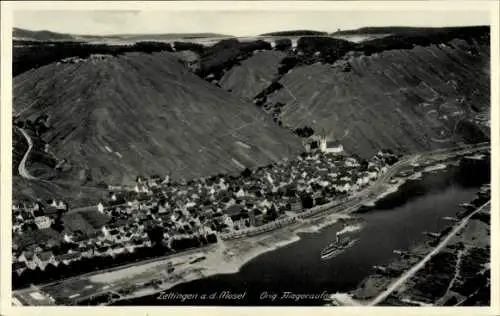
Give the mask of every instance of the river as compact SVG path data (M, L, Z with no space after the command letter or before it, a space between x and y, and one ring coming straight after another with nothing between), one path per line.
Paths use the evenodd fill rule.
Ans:
M472 200L480 184L486 181L471 181L471 177L455 166L449 166L447 169L425 174L419 179L407 182L396 192L377 202L373 208L364 214L357 214L365 220L364 227L360 232L358 242L343 253L329 260L320 260L319 252L333 239L340 226L334 225L315 233L301 234L301 240L277 250L262 255L249 262L236 274L218 275L178 285L168 291L164 292L163 299L158 299L159 295L155 295L117 303L116 305L299 305L325 305L320 295L353 290L365 278L373 272L373 265L385 265L396 256L392 251L396 249L404 250L427 239L423 232L439 232L450 223L442 217L453 216L463 209L457 205ZM280 299L285 291L300 294L313 294L317 296L300 299ZM239 299L218 298L224 290L239 295ZM171 298L179 293L198 295L192 299ZM208 294L203 300L201 294ZM216 296L211 300L210 295Z

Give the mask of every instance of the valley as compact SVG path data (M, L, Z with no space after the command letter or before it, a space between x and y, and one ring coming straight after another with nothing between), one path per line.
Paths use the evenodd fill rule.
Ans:
M200 301L186 299L186 293L202 289L224 289L222 298L201 305L333 305L468 305L489 303L487 277L472 278L469 270L490 272L485 257L489 250L489 172L491 167L490 30L488 26L430 28L380 27L328 32L301 29L241 37L212 32L187 34L183 33L84 35L14 29L12 135L12 283L17 305L170 305L178 303L200 305ZM357 241L323 261L318 255L341 239L352 223L362 223ZM278 302L271 292L303 290L317 293ZM481 187L473 206L453 217L458 199L465 204ZM307 300L318 293L329 293L325 298ZM229 292L241 299L228 302ZM468 283L476 287L473 291L463 290ZM433 288L431 277L441 282Z

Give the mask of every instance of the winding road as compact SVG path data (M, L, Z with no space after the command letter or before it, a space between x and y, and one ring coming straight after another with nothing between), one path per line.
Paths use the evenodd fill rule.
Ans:
M26 179L31 180L36 179L36 178L32 176L26 168L26 162L33 147L33 142L31 138L25 130L21 128L17 127L17 130L19 130L25 138L28 144L28 148L25 153L20 163L19 162L18 171L20 176Z

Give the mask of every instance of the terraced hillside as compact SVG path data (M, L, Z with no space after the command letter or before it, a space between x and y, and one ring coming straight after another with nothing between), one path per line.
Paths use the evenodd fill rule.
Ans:
M251 57L243 61L241 65L233 68L224 75L219 83L222 88L229 91L234 91L239 96L251 101L255 97L271 83L278 74L278 68L281 62L286 56L285 52L277 51L261 51L263 52L258 52Z
M224 172L236 172L248 167L265 164L297 154L302 150L301 142L286 130L276 126L268 116L252 104L208 83L189 71L172 53L157 53L151 54L131 53L114 57L110 56L78 60L73 63L55 63L26 72L14 78L14 111L21 120L33 120L43 114L47 114L50 127L41 137L48 144L57 160L65 159L71 163L71 175L80 183L123 183L132 181L140 174L165 174L170 172L174 178L189 178Z
M291 130L309 125L318 133L324 129L343 144L346 150L368 157L381 148L390 148L406 152L432 149L450 146L456 143L481 141L490 136L473 121L476 117L489 114L489 46L474 41L454 40L444 44L415 47L411 49L392 49L366 56L361 52L348 53L332 65L319 62L310 65L296 66L281 77L276 77L275 88L266 97L264 106L270 108L275 106L280 108L279 120ZM237 84L226 83L224 87L241 97L249 97L247 82L257 82L258 75L251 73L250 69L259 68L257 60L249 59L225 75L227 79L239 72L244 82ZM280 67L278 59L268 59L268 73Z

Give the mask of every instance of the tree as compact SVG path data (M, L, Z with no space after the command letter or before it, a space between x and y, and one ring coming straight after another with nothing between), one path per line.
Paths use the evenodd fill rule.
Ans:
M291 69L295 67L299 62L299 59L295 57L289 56L290 57L286 57L282 60L278 70L279 74L282 75L286 73Z
M52 225L52 229L60 233L64 230L64 225L62 220L59 216L58 219L57 217Z
M48 264L45 268L44 273L46 280L54 280L59 279L60 275L58 269L53 265L52 264Z
M52 226L53 229L60 233L64 230L64 225L63 216L64 210L59 209L58 211L57 209L57 216Z
M163 241L163 230L160 226L156 225L149 227L146 230L146 232L149 238L155 246L161 246Z
M272 221L274 221L278 216L278 211L274 204L273 206L272 204L271 208L269 208L266 214L267 220Z
M289 39L277 39L276 42L275 49L280 51L284 51L292 48L292 41Z
M313 135L314 134L314 130L310 127L309 126L305 126L305 127L295 129L294 132L294 133L303 138L307 138Z
M246 169L242 171L241 174L242 177L247 178L251 176L252 175L252 171L248 168L244 168Z
M210 243L216 243L217 241L217 236L213 233L208 235L207 236L207 241Z
M288 197L295 197L296 193L296 190L295 190L291 188L287 188L285 192L285 196Z
M301 197L301 202L304 209L308 209L313 207L314 205L314 201L312 197L308 194L303 194Z
M360 166L360 170L362 171L366 171L368 168L369 162L365 159L360 159L359 162Z

